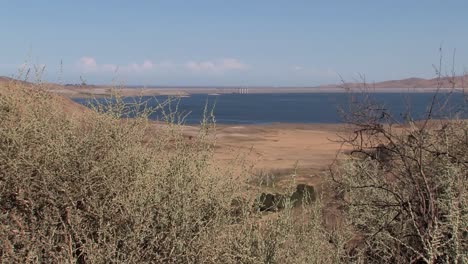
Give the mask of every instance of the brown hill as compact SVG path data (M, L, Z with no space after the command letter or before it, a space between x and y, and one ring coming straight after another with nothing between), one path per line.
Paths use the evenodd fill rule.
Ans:
M324 85L313 87L251 87L248 93L273 93L286 92L290 93L329 92L343 92L343 88L355 90L368 89L376 89L375 92L403 92L407 90L422 92L433 92L438 88L455 88L458 90L468 85L468 74L462 76L427 79L419 78L410 78L399 80L391 80L379 82L370 82L366 83L360 82L336 84ZM138 87L112 89L114 88L110 86L82 85L62 85L54 83L42 83L38 85L28 82L0 76L0 85L20 85L24 87L35 87L39 86L45 88L49 92L71 98L79 98L109 96L116 92L122 96L147 96L170 95L186 95L200 93L237 93L238 88L234 87L210 87L186 87L182 88L172 87L136 88Z
M59 103L62 109L62 111L68 114L78 114L90 111L88 108L73 101L69 98L62 96L50 91L49 89L61 88L61 85L55 84L46 83L39 85L35 84L25 81L17 80L12 78L0 76L0 97L7 95L26 96L30 95L34 93L41 93L46 94L51 97L51 99Z
M398 80L391 80L379 82L367 83L362 82L325 85L317 86L320 88L349 88L353 89L358 88L409 88L465 88L468 84L468 74L465 75L452 77L445 77L429 79L417 78L410 78Z
M13 83L20 84L28 86L32 86L32 84L28 82L20 80L15 79L13 78L2 76L0 76L0 85L5 86Z

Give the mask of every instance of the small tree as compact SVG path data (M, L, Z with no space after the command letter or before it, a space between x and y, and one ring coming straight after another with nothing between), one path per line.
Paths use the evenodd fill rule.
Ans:
M468 122L459 118L444 119L442 114L447 105L449 96L462 96L453 92L442 94L436 91L423 121L414 121L409 112L404 123L400 123L390 112L374 102L369 94L364 94L360 101L352 100L349 111L345 116L352 132L342 137L342 142L351 149L349 158L332 167L332 181L340 193L346 213L363 242L359 251L365 262L382 263L466 263L467 259L468 245L467 240L468 216L467 205L468 197L466 193L468 176ZM442 78L438 70L439 89L446 79L451 79L453 89L461 83L454 78ZM466 114L464 105L458 114Z

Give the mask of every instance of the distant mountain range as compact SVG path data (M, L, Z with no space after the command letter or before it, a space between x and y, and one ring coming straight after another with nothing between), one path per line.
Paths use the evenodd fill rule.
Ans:
M378 89L385 88L427 88L463 88L468 87L468 74L465 75L452 77L445 77L429 79L417 78L410 78L398 80L390 80L386 81L369 83L357 82L353 82L337 84L319 85L320 86L300 87L302 88L320 88L324 89L329 88L348 88L352 89L363 88L374 88ZM73 84L61 85L53 83L48 83L45 85L56 88L71 89L80 87L84 87L89 89L106 87L110 86L92 85L75 85ZM23 84L29 84L29 82L16 80L8 77L4 77L0 76L0 84L4 84L12 81L19 82ZM166 86L147 86L147 88L163 88L161 87L173 88ZM129 88L134 88L141 87L143 86L129 86ZM221 86L210 86L213 87L223 87ZM287 87L277 87L280 88L289 88ZM180 86L172 86L175 88Z
M352 88L350 89L367 87L370 88L422 88L463 88L467 87L468 83L468 74L466 75L451 77L445 77L429 79L417 78L410 78L398 80L391 80L379 82L371 83L366 83L360 82L325 85L316 86L319 88Z

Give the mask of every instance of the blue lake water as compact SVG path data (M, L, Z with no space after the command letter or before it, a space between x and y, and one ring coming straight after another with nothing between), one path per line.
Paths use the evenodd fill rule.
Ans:
M190 124L200 123L206 103L210 109L215 103L214 112L216 122L223 124L259 124L282 123L339 123L344 121L339 109L349 109L350 104L358 104L362 98L362 94L352 99L348 93L273 93L271 94L224 94L218 95L196 94L180 98L177 112L186 114L185 123ZM413 119L423 119L427 113L429 105L433 98L434 94L428 93L375 93L370 95L372 100L381 104L384 108L389 110L398 121L403 121L409 111ZM466 102L461 93L447 94L441 93L436 96L435 113L434 118L442 118L460 113L463 108L466 116ZM156 105L157 101L152 97L143 97L142 100L148 100L149 105ZM162 120L161 113L155 113L150 118L157 120ZM74 101L86 105L90 101L86 99L74 99ZM160 96L156 99L162 103L168 96ZM440 105L447 101L443 111L439 111ZM128 102L132 102L135 98L124 98Z

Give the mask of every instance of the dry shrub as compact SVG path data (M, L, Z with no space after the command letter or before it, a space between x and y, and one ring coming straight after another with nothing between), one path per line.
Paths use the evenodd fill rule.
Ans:
M353 224L362 239L362 247L356 248L355 259L367 263L466 263L468 249L467 232L468 224L467 197L468 163L468 122L462 119L432 120L436 111L440 112L436 105L446 105L445 97L436 94L424 120L416 121L409 119L403 124L398 124L390 113L378 105L373 103L370 97L356 105L347 117L350 122L350 134L343 138L343 143L348 144L353 149L351 158L341 163L332 174L336 188L341 192L347 217ZM453 96L462 96L462 94L453 94ZM445 102L439 103L440 97Z
M123 118L135 107L127 107L118 99L93 111L64 111L63 98L53 96L40 87L25 88L21 83L14 83L0 88L0 239L0 260L5 263L308 263L339 263L345 237L336 232L329 233L321 226L321 207L319 202L311 206L304 204L304 210L293 210L289 207L278 213L264 215L253 208L254 199L245 196L243 183L238 181L238 171L213 163L213 138L209 131L209 124L202 124L198 137L188 141L184 139L181 125L168 123L154 130L145 116L152 111L139 111L135 118Z

